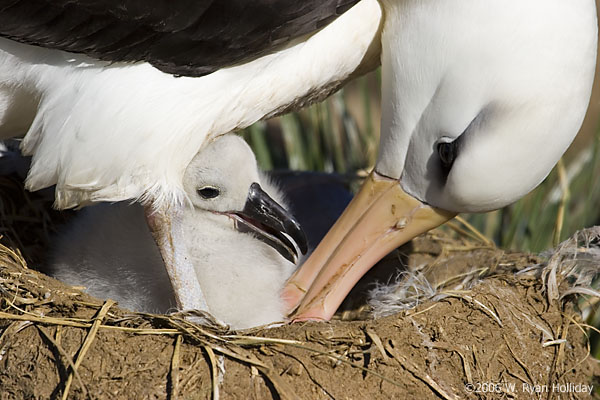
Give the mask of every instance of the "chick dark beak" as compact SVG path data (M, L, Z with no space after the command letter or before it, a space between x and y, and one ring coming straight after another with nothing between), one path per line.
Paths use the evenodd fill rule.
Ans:
M302 254L306 254L308 248L306 236L299 223L292 215L265 192L262 189L258 183L253 183L250 187L244 209L240 212L233 212L229 215L234 218L236 222L236 228L242 232L249 232L253 233L261 240L278 251L281 255L292 263L296 263L299 255L297 249L299 249Z

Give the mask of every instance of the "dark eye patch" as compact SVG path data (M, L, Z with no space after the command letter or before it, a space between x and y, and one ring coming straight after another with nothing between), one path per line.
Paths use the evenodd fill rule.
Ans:
M443 167L445 171L449 171L451 168L457 156L457 152L458 148L456 141L451 142L444 142L438 143L437 148L439 158Z
M459 135L451 142L443 142L441 141L437 143L437 151L439 160L443 170L447 174L449 173L456 159L460 153L461 145L464 142L465 138L479 131L485 130L485 124L494 111L494 105L489 103L479 111L463 132Z
M207 199L212 199L218 197L220 194L220 190L214 187L207 186L197 190L197 192L202 198Z

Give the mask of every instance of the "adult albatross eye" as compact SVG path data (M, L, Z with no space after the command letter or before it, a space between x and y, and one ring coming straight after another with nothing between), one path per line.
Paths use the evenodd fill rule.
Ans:
M198 193L202 198L207 199L211 199L215 198L220 195L220 191L216 188L208 186L207 186L197 190Z
M437 147L439 157L443 167L446 171L450 170L456 158L457 152L457 146L455 142L440 142Z

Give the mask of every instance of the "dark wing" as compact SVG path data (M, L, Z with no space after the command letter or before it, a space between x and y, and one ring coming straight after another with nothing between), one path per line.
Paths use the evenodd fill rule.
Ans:
M98 59L113 61L146 61L165 72L179 75L198 76L210 73L222 67L253 58L297 37L320 29L355 4L359 0L0 0L0 35L20 42L85 54Z

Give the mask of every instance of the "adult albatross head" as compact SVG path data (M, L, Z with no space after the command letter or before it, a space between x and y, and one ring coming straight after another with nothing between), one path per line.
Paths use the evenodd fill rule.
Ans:
M569 145L580 127L589 101L595 66L597 34L595 4L589 0L484 2L478 1L447 2L399 1L384 0L386 19L382 36L383 112L379 154L375 168L351 204L309 259L289 282L283 294L291 309L297 306L293 319L329 319L352 287L369 268L387 253L408 240L441 224L461 212L484 212L508 205L526 194L544 179Z

